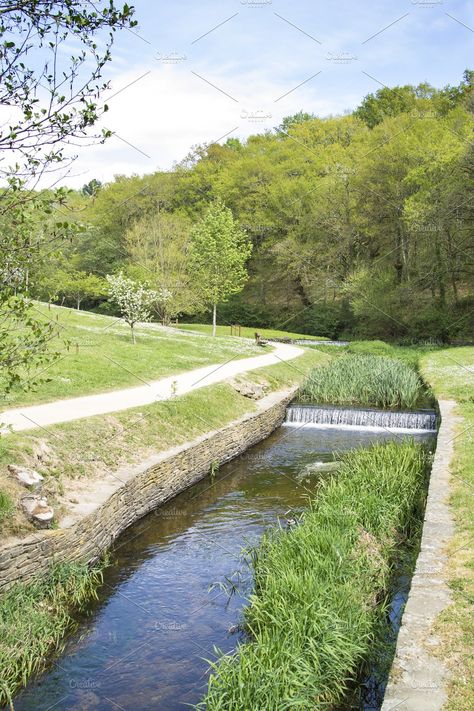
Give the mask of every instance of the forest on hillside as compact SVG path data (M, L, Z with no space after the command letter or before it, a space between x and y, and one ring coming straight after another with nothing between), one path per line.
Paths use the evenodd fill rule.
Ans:
M190 232L214 200L225 203L254 246L248 264L249 278L242 292L217 307L221 323L274 327L332 337L374 337L407 342L431 339L449 342L472 340L474 332L474 152L472 142L474 103L474 72L466 71L459 85L436 89L428 84L384 88L367 96L352 114L321 119L301 111L270 131L254 134L244 142L232 137L223 144L197 146L171 171L141 176L118 176L105 186L94 180L78 191L67 191L49 215L29 215L29 291L35 298L115 314L107 295L106 275L120 272L155 289L165 290L169 297L161 318L204 321L211 317L202 302L189 260Z

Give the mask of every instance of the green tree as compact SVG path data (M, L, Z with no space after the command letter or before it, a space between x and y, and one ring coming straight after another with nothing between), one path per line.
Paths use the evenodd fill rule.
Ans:
M240 292L248 278L246 263L252 251L252 246L242 229L235 223L232 213L222 202L216 201L210 205L201 221L193 228L191 236L190 268L193 279L197 285L206 303L212 308L213 316L213 328L212 335L216 336L216 320L217 304L226 301L231 295Z
M58 298L62 297L69 302L73 302L77 309L80 310L81 303L85 300L96 300L106 295L108 290L106 281L98 276L84 272L75 270L71 271L59 271L54 274L53 278L56 283L56 293ZM51 292L51 286L49 290Z
M277 132L281 132L286 133L291 128L296 125L315 119L317 117L313 114L301 110L300 111L290 116L284 117L280 125L276 128Z
M93 179L86 184L85 183L81 190L82 194L89 197L94 197L98 193L102 186L102 184L98 179Z
M155 303L155 309L161 321L165 324L169 323L170 319L182 313L191 314L203 309L202 300L190 273L189 265L191 224L189 219L178 214L159 212L136 222L126 233L125 242L131 263L127 266L127 272L131 277L148 284L159 293L166 294L167 298Z
M14 384L31 383L33 379L26 374L48 358L47 349L53 336L51 324L35 317L35 308L29 297L31 265L46 256L72 231L64 219L58 219L47 236L37 229L41 218L47 223L56 205L66 203L66 189L37 192L38 182L54 172L57 182L57 170L75 158L66 154L67 147L107 138L111 133L105 130L94 136L90 131L107 106L100 103L100 96L107 87L101 77L104 66L111 58L111 48L115 30L134 25L132 8L126 5L118 10L113 0L94 3L72 0L27 0L23 2L0 3L0 105L9 107L9 120L0 127L0 146L3 157L0 172L5 187L0 192L0 361L2 390L7 390Z

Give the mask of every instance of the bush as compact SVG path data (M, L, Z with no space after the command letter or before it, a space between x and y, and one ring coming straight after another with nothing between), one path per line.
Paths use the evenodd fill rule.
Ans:
M411 442L399 444L393 442L344 454L337 476L324 483L299 525L287 531L276 529L265 535L260 545L253 553L255 590L245 611L245 620L249 641L239 647L236 654L223 656L214 664L205 699L199 707L211 711L250 709L273 711L292 708L306 711L338 705L373 652L382 623L385 606L380 598L389 585L392 565L398 554L400 542L416 530L423 511L426 485L427 455L421 447Z
M312 370L306 382L301 386L298 396L301 402L307 402L388 408L415 407L421 400L424 394L423 384L416 372L407 364L397 359L384 356L364 355L345 355L332 361L325 366Z

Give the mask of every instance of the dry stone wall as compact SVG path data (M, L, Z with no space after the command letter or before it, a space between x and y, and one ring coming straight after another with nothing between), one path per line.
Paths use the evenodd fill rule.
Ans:
M208 475L212 464L216 462L223 464L240 455L247 449L265 438L282 423L287 405L294 395L294 390L271 394L258 402L258 411L248 414L220 429L206 434L191 442L158 455L141 467L123 483L118 482L117 489L92 511L73 523L53 530L39 531L23 539L9 542L0 547L0 594L17 581L27 582L46 572L52 564L57 562L92 561L98 558L126 528L145 515Z

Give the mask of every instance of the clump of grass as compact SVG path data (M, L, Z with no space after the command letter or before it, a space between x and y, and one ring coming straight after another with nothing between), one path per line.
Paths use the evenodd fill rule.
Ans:
M408 365L398 359L373 355L345 355L335 359L325 366L312 370L306 381L300 388L298 397L301 402L329 403L334 404L390 408L415 407L424 395L423 383L415 371Z
M72 611L80 609L91 598L96 596L96 589L102 581L103 562L91 568L85 564L56 564L47 575L29 584L17 583L0 598L0 634L2 642L0 646L0 704L11 704L12 695L20 687L25 685L30 677L44 667L48 655L60 649L65 632L73 625Z
M265 535L259 547L253 551L254 590L244 614L248 639L233 655L224 655L214 664L205 699L198 707L211 711L251 709L274 711L293 708L308 711L318 708L329 708L340 703L373 649L385 607L383 595L388 586L398 547L422 512L426 487L427 453L412 441L400 444L390 443L344 454L338 474L325 482L299 525L287 531L276 529Z
M413 345L397 345L375 340L376 341L351 341L346 350L351 354L358 354L386 356L401 360L418 372L419 369L419 361L421 356L434 351L439 350L439 345L428 343Z
M0 527L3 521L3 520L7 518L12 512L14 507L10 496L4 491L0 490Z

